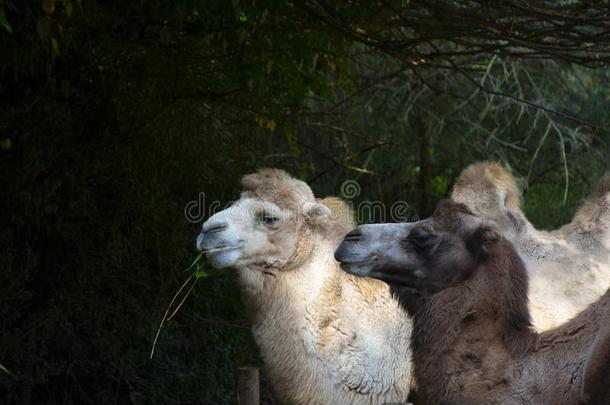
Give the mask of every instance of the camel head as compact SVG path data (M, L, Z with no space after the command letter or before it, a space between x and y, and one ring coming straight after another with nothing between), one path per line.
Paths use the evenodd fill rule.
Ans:
M500 228L504 235L513 241L515 236L526 230L528 222L520 208L520 192L514 178L502 165L492 162L483 162L474 164L465 169L455 183L451 196L452 200L464 204L480 217L494 221Z
M475 216L465 205L447 200L440 203L432 217L417 222L407 223L361 225L346 235L343 241L335 253L335 257L341 264L342 269L355 275L377 278L387 283L392 287L405 287L416 290L423 294L432 294L465 280L475 268L491 246L500 239L498 227L491 221Z
M262 169L255 173L245 176L242 180L243 190L240 199L226 209L213 215L202 225L202 229L197 239L197 248L204 253L214 268L240 267L254 267L284 269L295 267L308 251L311 229L331 213L327 206L316 201L312 192L307 184L290 176L285 171L274 169Z

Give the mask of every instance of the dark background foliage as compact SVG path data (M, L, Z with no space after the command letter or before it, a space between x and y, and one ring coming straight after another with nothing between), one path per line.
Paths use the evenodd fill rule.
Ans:
M583 67L556 60L522 59L501 52L476 54L439 65L422 66L343 32L289 1L188 1L0 0L0 279L0 362L11 374L0 372L0 403L232 403L234 396L234 368L241 365L260 365L233 275L201 279L176 317L161 332L153 360L148 355L164 309L189 273L184 271L195 257L194 240L200 225L184 217L185 206L205 193L206 208L214 201L227 202L239 196L239 177L262 166L280 167L309 182L317 195L340 195L343 181L356 179L362 191L352 201L408 202L405 219L429 214L467 164L487 158L507 163L524 188L527 216L538 226L551 229L567 222L592 185L607 167L610 90L608 70ZM342 22L350 18L360 21L375 12L374 1L340 9ZM273 402L263 380L264 402ZM362 215L360 221L383 219Z

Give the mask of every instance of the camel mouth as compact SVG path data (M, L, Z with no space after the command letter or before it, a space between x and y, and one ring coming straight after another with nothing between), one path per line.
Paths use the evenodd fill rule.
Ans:
M335 251L334 254L335 259L339 262L349 264L354 264L365 263L371 261L376 257L375 252L361 239L363 238L362 233L357 227L356 229L347 234Z
M215 253L239 248L242 244L238 244L236 245L228 245L211 248L205 249L202 250L201 253L209 254L213 254Z
M377 256L372 256L368 258L363 260L341 260L340 265L341 269L346 272L352 274L359 276L368 276L372 273L375 261L377 260Z
M243 243L236 243L238 244L226 245L220 245L213 247L209 247L200 251L205 254L206 258L212 267L217 269L221 269L234 266L241 258L241 248Z
M359 259L355 260L345 259L338 260L341 264L342 265L363 265L370 264L376 260L378 256L371 256L364 259Z

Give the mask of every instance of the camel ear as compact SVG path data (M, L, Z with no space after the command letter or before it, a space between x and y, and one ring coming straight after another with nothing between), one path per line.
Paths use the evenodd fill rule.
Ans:
M317 218L325 217L331 215L331 210L326 205L319 203L315 203L311 202L307 203L303 206L305 216L312 219Z

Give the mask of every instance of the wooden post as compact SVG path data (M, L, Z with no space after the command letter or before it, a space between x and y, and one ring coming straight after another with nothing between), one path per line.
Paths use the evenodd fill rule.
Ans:
M259 369L254 367L238 367L236 371L237 389L237 401L238 405L260 405L259 373Z

